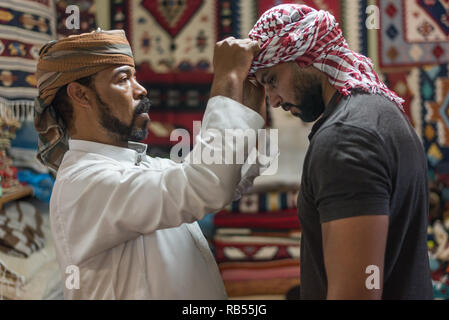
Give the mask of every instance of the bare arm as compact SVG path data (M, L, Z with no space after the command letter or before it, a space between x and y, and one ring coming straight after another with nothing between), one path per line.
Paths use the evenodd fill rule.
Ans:
M356 300L360 299L373 300L382 298L383 284L384 259L389 221L389 216L362 216L332 221L327 223L322 224L323 251L328 284L327 300ZM379 289L368 289L366 285L367 279L375 273L366 273L368 266L374 266L378 267L380 279L378 279ZM369 278L369 283L372 283Z

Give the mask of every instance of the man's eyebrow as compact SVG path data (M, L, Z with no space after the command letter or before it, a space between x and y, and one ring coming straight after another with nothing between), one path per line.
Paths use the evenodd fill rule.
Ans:
M264 71L262 74L261 79L261 84L264 84L262 85L266 84L265 78L268 74L268 71Z
M118 68L115 72L114 71L113 78L114 78L120 74L121 73L126 73L128 75L132 75L133 72L131 67L127 66L126 66Z

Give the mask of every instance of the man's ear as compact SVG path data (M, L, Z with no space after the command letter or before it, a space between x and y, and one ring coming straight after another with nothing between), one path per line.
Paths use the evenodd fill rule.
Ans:
M89 93L90 89L76 82L72 82L68 84L67 89L67 94L69 98L71 98L74 103L74 107L76 105L87 108L91 107L91 99Z

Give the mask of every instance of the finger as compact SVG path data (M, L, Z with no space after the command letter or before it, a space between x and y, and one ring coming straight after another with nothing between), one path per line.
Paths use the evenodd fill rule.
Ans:
M259 87L259 84L256 79L252 78L249 78L249 83L253 85L255 87Z
M244 84L244 88L245 88L252 91L257 90L258 90L263 87L257 82L257 81L254 77L250 76L248 76L245 80Z
M233 42L243 48L248 49L250 49L252 44L252 40L248 39L238 39L240 40L236 40Z
M250 49L253 54L256 55L261 51L261 48L258 42L259 41L251 41L250 45Z
M248 38L244 39L240 39L239 41L243 44L248 44L252 42L252 40Z
M235 38L231 36L232 37L228 37L218 42L216 42L216 46L221 46L225 43L228 43L229 44L233 42L234 40L235 42Z
M248 77L246 79L248 82L254 85L256 85L257 82L258 84L257 80L254 75L248 75Z

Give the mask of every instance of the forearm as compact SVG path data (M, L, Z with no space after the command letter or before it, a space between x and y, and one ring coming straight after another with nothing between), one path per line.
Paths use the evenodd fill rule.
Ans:
M210 186L207 190L197 190L205 197L206 203L213 200L206 200L212 189L219 189L217 193L220 197L215 197L216 205L227 205L233 195L234 191L241 179L241 172L243 164L247 161L249 153L256 148L257 134L257 130L262 128L264 124L263 118L257 113L232 100L222 97L216 97L210 100L203 122L201 133L197 140L195 147L186 159L186 163L190 164L191 168L205 176L205 180L210 181L216 180L220 182ZM214 153L214 163L205 160L204 155L208 155ZM253 138L248 138L251 134ZM242 143L238 143L239 139ZM215 209L222 209L218 207Z

